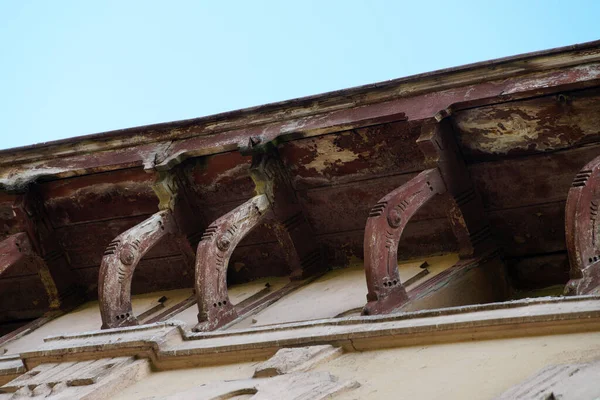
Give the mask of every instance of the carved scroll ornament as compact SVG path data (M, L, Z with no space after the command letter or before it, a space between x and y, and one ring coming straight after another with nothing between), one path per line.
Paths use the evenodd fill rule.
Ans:
M254 197L218 219L207 228L201 239L197 249L195 285L199 311L198 318L199 322L193 330L198 331L208 331L213 330L231 321L237 317L237 313L229 298L227 290L227 269L230 258L236 246L250 231L262 221L270 206L266 195L259 195Z
M445 186L437 169L431 169L423 172L404 185L386 195L371 210L367 222L364 241L365 267L368 291L367 298L368 302L363 311L367 315L387 312L406 302L408 298L406 291L401 282L398 269L398 244L406 225L412 216L428 201L436 195L445 192Z
M571 278L565 289L566 294L575 294L579 295L600 293L600 218L598 214L600 203L600 157L599 156L583 168L576 176L568 193L565 219L566 241L571 271Z
M132 311L131 296L131 285L133 274L142 257L166 235L177 235L179 231L170 210L164 210L153 215L149 218L119 235L109 244L105 251L100 268L98 292L103 329L108 328L137 325L138 322ZM179 238L183 242L185 238Z

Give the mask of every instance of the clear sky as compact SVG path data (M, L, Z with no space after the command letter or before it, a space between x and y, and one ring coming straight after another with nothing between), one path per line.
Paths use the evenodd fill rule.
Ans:
M0 0L0 149L128 127L195 117L380 81L467 63L600 39L600 1L527 1L418 1L310 1L213 0L209 1L94 0Z

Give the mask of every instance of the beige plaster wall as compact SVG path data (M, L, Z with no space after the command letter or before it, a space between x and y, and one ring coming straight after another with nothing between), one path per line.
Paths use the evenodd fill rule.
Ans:
M74 310L43 325L37 329L18 339L11 341L0 347L0 355L17 354L26 350L32 350L42 344L45 337L65 334L98 330L101 326L101 320L97 301L92 301L79 306ZM147 320L193 295L192 288L157 292L132 296L133 313L137 316L151 309L159 304L158 299L164 296L168 299L163 303L164 307L159 309L145 319ZM266 278L243 284L232 286L229 290L231 301L235 304L257 293L264 288L267 281L271 286L271 292L283 287L290 279L278 277L276 278ZM197 323L198 307L194 304L172 319L183 320L190 329Z
M235 305L247 298L248 298L264 289L267 282L270 286L270 293L278 290L284 287L289 281L289 279L285 277L269 277L242 284L234 285L228 288L228 292L231 303ZM188 328L195 326L198 322L197 316L198 310L196 303L193 306L186 309L176 315L171 319L185 322Z
M334 317L349 310L361 308L365 305L367 290L365 274L362 263L350 267L331 271L313 282L291 293L259 313L249 317L231 327L233 329L289 322L302 321ZM399 264L400 279L403 283L423 271L420 267L426 260L428 264L429 274L411 284L406 290L411 289L451 267L458 261L458 256L453 254L443 256L431 257L425 260L414 261ZM358 311L353 315L359 315Z
M207 367L177 370L157 372L123 390L119 396L114 397L115 400L138 399L142 399L154 396L158 398L193 388L208 383L223 380L247 379L248 377L252 377L255 367L259 362L254 363L244 363L229 365Z
M45 337L64 334L97 330L101 328L101 320L97 300L83 304L74 310L47 323L30 333L18 339L11 341L0 347L0 355L7 354L16 354L26 350L32 350L42 344ZM157 305L159 297L166 296L165 307L170 307L190 296L192 293L192 289L176 289L178 290L165 291L133 296L132 299L132 306L135 315L139 315ZM164 308L158 312L163 312Z
M11 341L0 347L0 355L17 354L26 350L32 350L42 344L45 337L65 334L98 330L101 326L101 320L97 301L92 301L79 306L74 310L43 325L37 329L18 339ZM168 299L163 303L164 307L159 309L146 318L147 320L193 295L192 288L157 292L132 296L132 303L134 314L138 316L158 305L158 299L164 296ZM243 284L231 286L229 292L232 303L236 304L261 291L268 282L271 286L271 292L278 290L289 282L289 278L279 277L266 278ZM194 304L171 319L183 320L189 328L193 327L197 322L198 307Z
M359 389L340 395L338 399L390 399L395 398L418 399L491 399L548 365L586 361L600 358L600 335L596 333L575 334L457 343L392 349L360 353L349 353L316 369L328 371L341 378L358 380L362 385Z
M360 383L360 388L333 397L340 400L363 399L445 399L449 400L480 399L491 399L548 365L586 361L600 358L600 338L597 333L580 333L582 334L556 335L510 339L480 341L389 349L375 351L347 353L338 358L317 366L315 370L326 371L343 380L354 380ZM116 399L141 399L154 396L158 398L209 383L223 380L246 379L251 377L258 362L157 372L125 389Z
M255 315L251 315L229 329L333 317L348 310L360 308L365 305L367 288L362 263L348 268L331 271L313 282L289 294L264 310ZM0 347L0 355L18 354L23 351L34 349L40 345L45 337L64 334L96 330L100 328L101 322L97 301L92 301L79 307L69 313L49 322L30 333ZM158 299L163 296L167 297L164 307L149 316L146 320L193 295L192 288L133 295L132 300L134 314L138 315L158 305ZM264 289L266 284L270 284L270 294L289 284L289 279L284 277L271 277L229 287L229 295L232 303L236 304ZM427 258L429 274L408 287L409 290L453 265L457 259L456 254ZM420 266L424 260L399 264L399 268L402 281L406 281L421 272ZM194 304L172 318L186 323L189 329L197 323L198 307Z

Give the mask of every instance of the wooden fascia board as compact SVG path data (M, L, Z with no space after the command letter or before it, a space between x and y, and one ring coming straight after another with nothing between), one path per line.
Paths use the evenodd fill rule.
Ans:
M195 119L127 129L0 151L0 165L5 167L0 175L0 184L9 187L44 176L63 177L143 165L147 168L167 169L188 157L201 156L236 150L245 145L250 136L259 136L265 141L287 140L324 134L396 118L415 121L433 118L439 111L489 104L578 87L586 87L600 84L600 41L587 44L498 60L408 77L386 82ZM93 152L95 161L89 158Z

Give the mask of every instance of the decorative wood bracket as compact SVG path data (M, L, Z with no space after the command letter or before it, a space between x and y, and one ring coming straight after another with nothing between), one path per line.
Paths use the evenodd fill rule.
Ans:
M458 242L460 259L476 257L495 251L496 247L485 211L480 197L474 187L468 170L456 141L451 124L448 119L444 119L437 123L424 125L418 141L419 146L431 168L438 167L446 188L448 204L447 214Z
M371 210L366 225L364 243L365 268L368 290L367 299L368 303L362 312L367 315L383 313L399 306L407 301L408 297L399 275L397 254L399 241L407 223L414 214L428 201L436 195L445 192L446 188L437 169L430 169L421 173L406 184L391 192L380 200Z
M583 168L576 176L568 193L565 219L566 241L569 257L571 278L565 289L565 294L579 295L600 293L600 219L598 212L600 205L600 157L597 157Z
M26 233L22 232L9 236L0 242L0 276L11 267L23 261L30 256L35 256L35 255Z
M282 163L275 149L270 149L270 152L254 154L251 175L255 183L257 193L266 195L271 207L270 222L277 239L283 250L285 258L291 269L291 279L303 279L320 271L323 267L323 260L322 253L314 237L312 229L307 220L295 194L293 187Z
M270 207L266 194L262 194L254 197L218 219L206 229L197 248L195 286L199 309L198 322L193 331L210 331L231 321L236 318L237 314L229 298L227 288L227 269L230 258L236 246L244 237L248 233L262 221Z
M14 266L26 262L32 263L35 265L41 280L46 290L49 305L51 309L59 308L60 302L58 291L52 278L45 262L34 249L27 234L22 232L9 236L0 242L0 275Z
M39 263L39 273L49 297L51 309L64 308L69 308L83 302L83 289L77 285L72 273L70 263L58 238L46 212L43 199L36 185L30 185L24 193L17 196L12 208L16 219L26 235L32 254L41 259ZM19 243L25 243L24 239Z
M183 173L181 168L164 172L160 172L157 180L153 186L154 191L159 200L159 210L171 210L176 223L181 233L186 236L192 249L196 247L202 234L202 227L206 226L209 222L204 220L203 214L197 210L198 198L191 188L189 182Z
M402 186L386 195L372 208L366 225L364 243L366 280L368 289L367 303L362 312L367 315L387 313L399 307L409 300L399 276L397 260L398 245L403 231L410 218L428 201L437 194L445 194L448 205L447 213L458 241L460 257L464 259L490 252L494 249L491 232L480 199L473 187L468 170L462 158L448 121L443 120L439 123L424 125L418 143L431 169L424 171Z
M323 266L321 252L315 240L310 227L297 200L289 179L275 149L269 145L265 145L254 153L251 174L258 195L217 220L206 230L198 246L196 261L196 292L199 307L198 324L193 330L198 331L210 331L230 322L238 316L227 295L227 269L230 257L238 243L255 227L261 222L267 220L282 247L287 262L291 269L291 279L302 279L320 270Z
M196 220L185 195L180 195L177 175L169 173L163 173L153 187L160 201L159 206L161 210L144 221L119 235L110 243L104 253L99 272L98 294L102 321L102 329L126 326L138 325L138 320L133 314L131 300L131 285L134 271L143 256L167 235L171 236L176 242L183 256L184 261L192 270L194 262L194 252L186 236L187 231ZM187 222L185 215L188 215Z
M98 291L102 324L102 329L126 326L138 325L138 321L133 314L131 300L131 283L135 269L144 255L164 237L168 235L179 235L179 229L170 210L163 210L153 215L149 218L119 235L109 244L105 251L100 268ZM182 249L188 247L187 243L182 243ZM181 242L185 241L185 238L176 238ZM193 254L190 247L189 252L193 259Z

